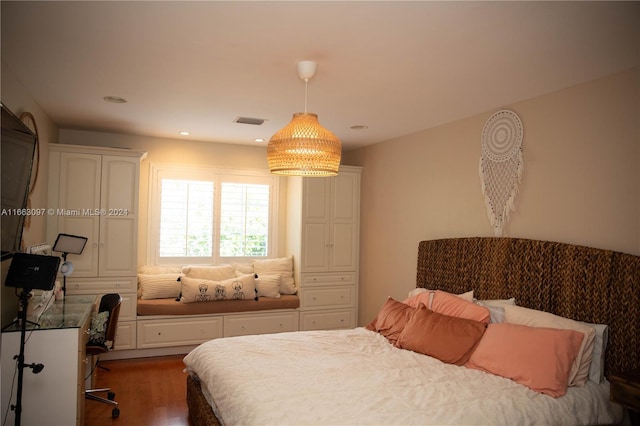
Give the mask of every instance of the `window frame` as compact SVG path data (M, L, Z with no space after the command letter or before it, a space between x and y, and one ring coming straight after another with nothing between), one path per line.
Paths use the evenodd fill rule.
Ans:
M227 169L216 167L151 163L149 171L148 233L147 238L147 264L161 266L171 266L193 264L213 264L248 263L256 259L273 258L278 251L277 242L278 229L279 179L267 170L251 169ZM212 255L208 257L167 257L163 258L159 257L160 239L161 179L194 180L202 180L214 182L214 214ZM269 222L267 253L264 257L249 256L231 257L224 257L220 256L221 187L223 182L254 184L268 184L270 188L269 195Z

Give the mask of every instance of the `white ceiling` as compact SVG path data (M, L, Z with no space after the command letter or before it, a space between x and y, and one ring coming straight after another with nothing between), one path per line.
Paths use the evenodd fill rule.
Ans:
M59 127L177 138L181 129L191 131L190 139L251 145L256 137L268 138L291 119L292 113L304 110L304 82L297 77L296 64L302 60L315 60L319 71L309 83L308 111L318 113L321 124L336 133L347 150L395 138L621 71L640 64L640 2L459 2L389 1L249 2L241 1L41 2L1 0L1 59ZM233 123L237 116L267 119L262 126ZM127 98L127 104L106 103L102 98L109 95ZM367 125L367 130L350 130L352 125Z

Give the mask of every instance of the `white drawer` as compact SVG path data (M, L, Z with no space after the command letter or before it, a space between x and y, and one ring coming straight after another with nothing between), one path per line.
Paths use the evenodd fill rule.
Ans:
M337 329L347 329L355 327L355 314L354 310L342 310L344 311L314 312L301 312L300 314L301 330L314 330Z
M302 279L303 286L310 286L333 285L355 285L356 281L356 276L355 272L348 272L344 273L329 273L307 274L303 274Z
M106 279L102 278L68 278L66 284L66 289L69 294L92 294L109 293L132 292L137 292L137 277L121 277L119 278L110 278Z
M276 314L254 314L227 316L224 317L224 337L234 336L275 333L279 332L298 331L298 312L287 312Z
M355 287L332 287L328 288L304 288L302 291L302 309L315 308L336 308L355 307L356 294Z
M199 344L209 340L223 336L223 316L215 316L217 317L177 319L155 320L137 320L137 349L143 348L164 347L187 345Z
M123 322L119 321L115 340L113 350L121 350L136 349L136 321L127 321Z

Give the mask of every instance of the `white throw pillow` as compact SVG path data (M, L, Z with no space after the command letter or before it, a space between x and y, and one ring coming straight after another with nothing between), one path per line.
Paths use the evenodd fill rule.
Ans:
M293 256L273 259L255 260L253 263L254 271L258 276L265 275L270 275L277 274L281 275L280 294L295 294L297 291L293 276Z
M280 292L281 274L264 274L256 277L255 282L259 297L277 298L281 298Z
M140 298L146 300L154 299L175 298L179 296L181 289L181 283L177 280L180 276L179 272L164 274L138 274L138 282L140 293Z
M182 274L190 278L196 278L208 280L219 281L229 279L235 277L234 270L231 265L211 266L206 266L190 265L182 268Z

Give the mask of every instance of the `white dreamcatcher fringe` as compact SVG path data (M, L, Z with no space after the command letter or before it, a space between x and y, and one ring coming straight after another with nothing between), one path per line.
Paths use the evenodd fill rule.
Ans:
M522 177L524 166L522 150L518 148L518 152L509 159L501 162L492 161L488 158L481 156L479 163L479 170L482 192L485 198L485 204L490 223L493 228L495 237L501 237L504 229L509 219L510 211L515 211L515 200Z

